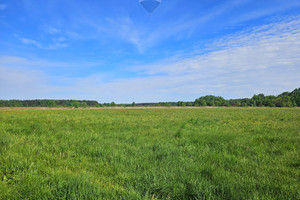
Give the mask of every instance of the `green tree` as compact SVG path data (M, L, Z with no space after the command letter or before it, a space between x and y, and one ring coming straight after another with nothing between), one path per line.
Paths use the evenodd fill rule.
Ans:
M185 102L181 101L178 101L177 104L177 106L186 106Z
M80 106L84 108L87 108L88 106L86 102L81 102Z
M74 102L73 105L74 108L79 108L80 107L80 103L78 102Z
M199 106L207 106L207 104L205 100L206 99L200 99L199 104Z

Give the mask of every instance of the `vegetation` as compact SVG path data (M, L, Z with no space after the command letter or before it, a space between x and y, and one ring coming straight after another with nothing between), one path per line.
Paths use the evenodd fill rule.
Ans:
M133 102L132 104L116 104L115 102L99 104L97 101L93 101L67 100L6 100L0 100L0 107L72 107L76 108L83 107L110 107L121 106L125 107L146 106L182 106L180 107L189 106L208 106L243 107L295 107L300 106L300 87L292 92L285 92L277 96L266 96L263 94L254 95L252 98L236 99L225 100L223 97L208 95L197 99L193 102L185 102L181 101L175 102L144 103L137 103Z
M139 199L222 199L227 200L254 199L299 199L300 151L300 113L298 108L270 109L272 108L254 109L226 108L208 109L203 107L193 109L116 109L92 110L0 110L0 199Z
M98 107L99 105L97 101L81 100L0 100L0 107L76 107L74 108L83 107Z
M236 99L225 100L224 98L210 95L202 97L199 98L195 100L194 105L195 106L223 106L228 107L232 106L237 107L293 107L300 106L300 88L299 88L290 93L289 92L285 92L277 96L266 96L263 94L254 95L252 98Z

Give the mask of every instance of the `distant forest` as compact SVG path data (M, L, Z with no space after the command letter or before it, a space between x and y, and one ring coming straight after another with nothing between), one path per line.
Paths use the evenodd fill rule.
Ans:
M178 106L182 107L187 106L191 106L202 107L206 106L229 107L300 107L300 87L291 92L285 92L276 96L270 95L266 96L262 94L255 95L251 98L233 99L227 100L222 97L218 96L209 95L198 98L194 101L188 102L181 101L175 102L144 103L137 103L133 102L132 104L117 104L113 102L109 103L105 103L101 104L96 101L84 100L25 100L0 100L0 107L66 107L75 108L84 107L82 108L91 107L109 107L122 106L126 107L145 106Z

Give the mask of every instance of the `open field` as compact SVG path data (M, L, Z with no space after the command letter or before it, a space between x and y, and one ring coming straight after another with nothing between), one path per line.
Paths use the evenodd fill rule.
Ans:
M172 109L113 109L49 110L26 109L16 110L5 109L0 111L0 199L189 199L300 199L300 109L296 108L275 109L267 108L254 109L224 108Z

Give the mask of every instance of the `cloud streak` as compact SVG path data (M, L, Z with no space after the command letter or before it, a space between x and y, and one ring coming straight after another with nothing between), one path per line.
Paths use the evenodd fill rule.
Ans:
M186 15L179 17L174 20L160 23L156 26L147 27L147 22L145 19L141 24L139 21L128 16L124 16L117 18L105 18L105 21L84 21L87 25L97 30L98 35L105 33L110 37L118 38L128 42L135 46L136 49L142 54L153 47L160 43L160 42L170 38L175 38L188 39L191 35L203 31L200 29L209 27L216 20L223 20L219 26L221 27L234 26L242 22L255 19L270 15L274 13L286 10L300 5L298 1L291 1L283 3L282 6L278 6L270 8L261 7L258 11L257 9L253 10L234 18L226 18L226 14L239 9L253 4L253 1L247 0L230 0L204 11L202 14L195 18L194 15ZM226 20L220 19L225 16ZM151 22L155 24L155 19ZM102 40L102 37L98 38Z
M215 92L215 94L227 97L237 97L248 96L256 92L277 93L283 90L291 89L300 85L300 59L298 55L300 55L300 22L299 16L294 18L277 23L274 23L236 34L234 34L216 41L209 48L210 52L201 55L197 55L190 58L183 58L179 56L175 59L161 61L151 65L136 67L135 70L141 73L151 76L156 76L160 74L165 74L160 78L172 77L177 80L181 78L180 87L173 86L169 91L173 91L193 94L194 93L202 94ZM190 90L184 90L185 84ZM218 86L216 89L211 86Z
M212 52L197 56L164 66L155 67L149 69L149 73L162 72L171 73L192 72L190 73L201 72L204 68L215 69L220 71L233 70L240 71L266 69L276 67L286 67L290 66L299 67L300 39L300 20L299 17L279 23L275 23L259 27L246 31L228 36L214 42L214 43L210 48ZM176 71L172 70L176 67Z
M139 75L133 78L105 79L103 74L99 72L92 75L77 78L67 77L52 77L41 71L27 71L15 66L22 65L33 66L40 62L16 57L0 57L1 77L0 93L6 98L10 97L19 98L18 94L23 94L23 97L31 98L35 95L36 97L51 98L95 99L101 102L109 102L114 101L120 103L129 102L193 100L200 96L209 94L218 95L228 98L250 97L256 93L277 94L283 91L289 91L300 86L300 16L291 18L246 30L235 34L231 34L215 41L207 46L206 53L196 54L197 50L193 49L184 53L168 59L160 60L148 65L130 67L131 72ZM68 82L68 84L56 85L52 83L53 79L61 83ZM28 82L28 77L35 77ZM56 64L48 63L48 66Z
M65 43L62 42L66 41L61 39L62 38L53 39L54 43L46 45L47 46L44 46L38 42L34 40L25 38L20 38L20 40L23 44L32 45L35 47L40 48L38 49L51 50L55 50L61 48L65 48L69 46Z
M25 38L21 38L20 41L25 44L30 44L36 47L41 48L42 48L41 44L34 40L29 39Z

